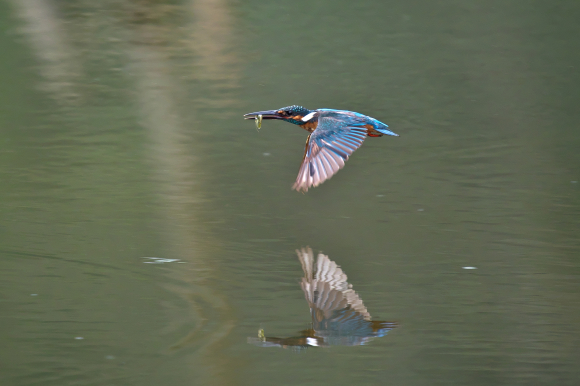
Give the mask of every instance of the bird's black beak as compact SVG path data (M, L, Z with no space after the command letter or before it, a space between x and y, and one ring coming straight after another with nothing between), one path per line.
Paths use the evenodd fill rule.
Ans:
M265 111L261 111L250 113L244 115L244 119L255 119L256 116L261 115L263 120L270 119L284 119L284 115L283 117L279 112L278 114L278 110L269 110Z

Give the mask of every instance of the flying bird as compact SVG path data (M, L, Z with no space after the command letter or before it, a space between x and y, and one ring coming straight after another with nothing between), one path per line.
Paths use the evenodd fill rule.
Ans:
M301 106L294 105L274 110L260 111L243 115L245 119L270 120L281 120L298 125L310 133L307 139L302 163L293 189L306 192L309 188L317 186L334 175L339 170L343 167L345 162L354 151L360 147L366 137L380 137L384 135L399 136L393 132L389 130L387 125L371 117L355 112L343 110L323 109L309 110Z

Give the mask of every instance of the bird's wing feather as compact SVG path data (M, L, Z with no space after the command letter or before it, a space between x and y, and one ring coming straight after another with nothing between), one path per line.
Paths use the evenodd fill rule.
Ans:
M306 145L303 161L293 188L299 191L306 191L311 187L315 187L328 179L344 166L345 162L353 152L361 146L367 135L367 130L364 126L364 122L359 121L358 117L345 116L333 111L320 114L317 127L308 138Z
M364 305L362 300L349 284L347 276L337 264L326 255L319 253L315 264L312 249L308 248L296 251L302 264L305 275L301 282L301 286L310 307L314 312L319 322L323 319L331 319L336 312L342 310L349 310L348 315L366 320L371 320L371 316ZM315 267L315 274L313 271Z

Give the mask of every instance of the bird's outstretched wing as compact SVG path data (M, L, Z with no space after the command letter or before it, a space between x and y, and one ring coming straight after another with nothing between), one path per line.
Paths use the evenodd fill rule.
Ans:
M353 152L361 146L367 135L367 129L362 122L358 122L354 119L343 120L335 113L323 113L319 116L317 128L308 136L302 164L299 171L298 176L293 188L298 191L306 191L311 187L315 187L331 177L344 166L345 162Z
M314 321L319 323L325 320L332 320L339 322L350 319L371 320L371 316L364 305L362 300L347 281L347 276L337 264L326 255L319 253L315 262L312 248L304 248L296 251L306 277L302 279L301 286L313 314Z

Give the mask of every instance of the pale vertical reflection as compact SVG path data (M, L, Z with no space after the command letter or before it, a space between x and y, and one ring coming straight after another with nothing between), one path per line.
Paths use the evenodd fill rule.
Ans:
M201 184L196 180L195 169L201 170L201 162L198 157L190 155L191 147L186 145L185 129L176 108L173 92L179 88L167 73L170 66L163 54L150 46L143 45L132 47L133 70L136 76L138 101L142 123L150 135L152 151L150 157L155 169L156 180L162 202L160 208L164 222L164 230L166 242L170 247L166 249L190 265L177 273L179 281L189 283L184 287L173 286L168 289L178 293L189 302L197 316L197 326L185 337L170 348L172 350L194 345L196 349L196 356L205 364L196 368L205 368L208 381L224 384L220 377L223 372L220 367L223 360L213 348L229 333L233 326L228 304L221 295L203 283L205 277L211 274L212 269L206 257L211 256L211 244L196 218L195 205L203 202Z
M190 0L192 21L190 46L196 57L193 77L210 82L221 91L230 90L238 86L239 78L239 61L232 49L235 45L235 32L233 27L234 21L230 14L227 0ZM234 100L226 100L223 94L219 99L208 98L201 102L221 107L225 104L232 104Z
M170 351L191 347L196 351L189 360L191 367L180 371L195 371L195 383L227 385L236 383L235 379L230 379L233 365L223 351L224 340L233 327L234 323L231 309L223 296L208 285L203 279L216 275L211 259L211 250L218 242L212 242L204 232L195 209L204 204L202 179L203 161L198 154L191 154L195 149L195 128L184 126L181 111L177 106L178 98L187 94L182 83L170 76L172 66L165 48L151 44L132 45L130 53L132 64L132 71L136 77L138 101L142 123L150 135L151 151L150 158L155 170L156 180L162 202L160 209L164 212L166 240L171 247L175 256L188 263L187 269L175 271L179 281L189 284L181 287L174 286L169 289L179 294L190 303L197 317L196 325L193 330L169 348ZM234 61L230 54L225 54L233 33L227 9L224 2L203 1L193 3L192 29L194 37L190 47L198 55L195 64L195 78L207 80L226 80L229 88L235 82L231 68ZM214 98L199 91L199 98L206 103L224 104L223 99ZM147 43L147 26L136 27L136 33L141 35L135 40ZM195 106L188 114L188 122L195 122Z
M73 89L73 79L79 75L79 66L74 58L74 50L67 41L57 9L54 3L48 0L13 0L12 3L20 18L24 23L22 30L29 40L34 52L39 60L39 72L45 80L44 87L51 95L60 102L65 102L77 96Z

